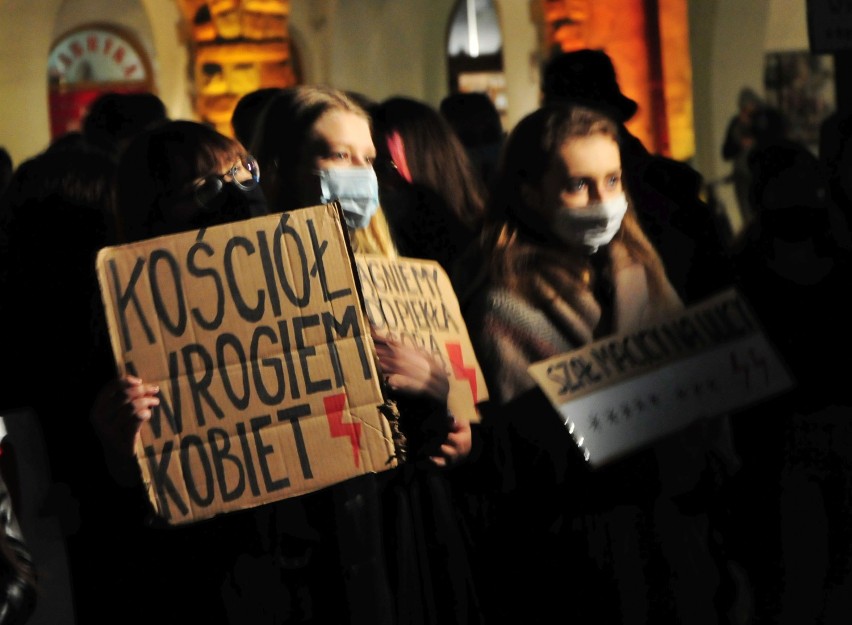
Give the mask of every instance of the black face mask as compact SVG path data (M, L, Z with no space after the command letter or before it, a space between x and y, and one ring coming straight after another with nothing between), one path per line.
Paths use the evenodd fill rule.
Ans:
M262 189L258 186L248 190L242 190L231 184L225 184L218 193L207 201L204 207L199 210L192 222L193 227L198 228L216 225L268 214L268 207Z

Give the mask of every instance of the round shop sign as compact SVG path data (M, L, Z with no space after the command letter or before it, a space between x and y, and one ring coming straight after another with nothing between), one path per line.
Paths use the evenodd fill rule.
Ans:
M77 29L63 36L52 48L48 60L48 71L50 84L55 86L100 83L148 82L150 78L149 65L138 45L117 29L101 26L93 26Z

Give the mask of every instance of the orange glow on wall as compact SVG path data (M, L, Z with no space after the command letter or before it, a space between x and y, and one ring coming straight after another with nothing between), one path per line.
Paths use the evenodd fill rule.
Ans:
M636 114L627 124L628 128L650 151L684 161L693 156L695 148L692 114L692 87L686 0L542 0L547 50L571 51L586 48L604 50L612 59L622 92L637 102L639 107Z
M296 84L298 77L292 59L288 32L289 0L177 0L185 21L185 37L191 50L195 109L201 120L212 124L222 133L232 136L230 118L237 101L245 94L263 87L284 87Z

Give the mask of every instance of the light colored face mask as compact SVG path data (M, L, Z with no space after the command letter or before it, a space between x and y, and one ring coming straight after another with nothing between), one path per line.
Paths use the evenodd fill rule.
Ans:
M364 167L346 168L329 168L316 171L320 179L321 195L320 203L328 203L336 200L340 202L347 225L353 229L366 228L379 207L379 194L376 174L372 167Z
M567 245L582 247L589 254L596 252L600 247L608 244L619 230L627 209L627 198L623 193L618 196L610 199L605 202L594 202L583 208L574 208L562 207L554 213L551 224L557 237Z

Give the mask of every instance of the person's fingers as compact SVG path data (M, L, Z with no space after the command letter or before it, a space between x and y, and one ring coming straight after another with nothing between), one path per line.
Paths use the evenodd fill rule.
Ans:
M435 466L439 468L444 468L448 467L448 462L446 458L442 456L430 456L429 461Z

